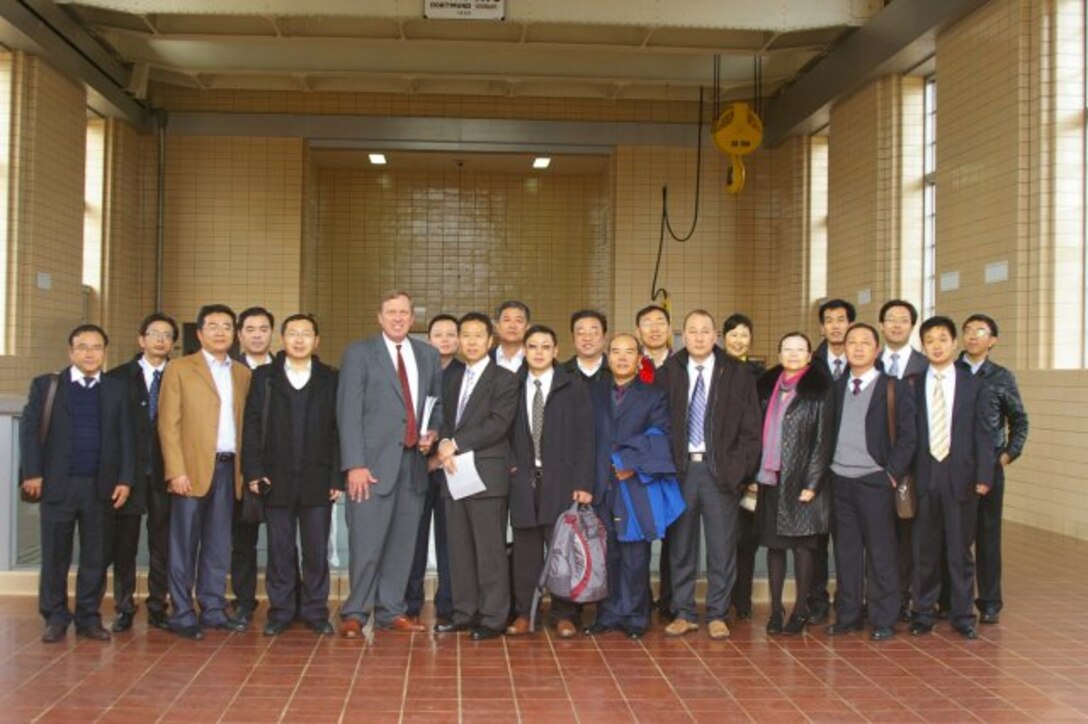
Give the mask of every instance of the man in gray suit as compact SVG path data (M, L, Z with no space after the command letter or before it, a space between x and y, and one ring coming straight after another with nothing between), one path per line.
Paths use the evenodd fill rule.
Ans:
M440 397L441 369L437 350L407 336L413 321L413 302L406 292L396 291L383 296L377 317L382 332L348 346L341 365L337 407L343 469L347 474L346 520L348 524L350 592L341 609L341 635L358 639L372 609L377 627L406 632L423 632L425 628L407 617L404 600L427 483L425 456L434 444L442 416ZM427 420L423 419L428 398L434 398L434 407Z

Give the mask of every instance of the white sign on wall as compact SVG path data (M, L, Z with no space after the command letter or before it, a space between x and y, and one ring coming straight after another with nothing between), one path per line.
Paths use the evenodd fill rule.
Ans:
M501 20L505 19L505 0L424 0L423 15L425 19Z

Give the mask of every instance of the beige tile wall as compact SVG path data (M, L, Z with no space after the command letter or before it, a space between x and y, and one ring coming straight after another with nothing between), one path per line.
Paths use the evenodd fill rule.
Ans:
M85 93L82 88L59 74L43 61L20 52L2 54L2 63L10 67L13 119L8 202L9 284L11 305L7 313L12 325L7 355L0 357L0 393L25 394L31 376L67 364L67 334L80 320L82 309L81 283L85 137L86 129ZM43 289L36 284L39 273L48 275L51 288Z
M609 289L609 280L599 276L604 268L601 260L610 257L605 218L607 188L604 176L527 175L488 173L438 168L394 171L323 169L317 173L318 237L316 248L316 289L304 291L322 323L322 347L326 358L338 361L346 343L377 330L376 311L381 293L396 288L412 293L415 305L426 310L414 329L425 332L426 319L438 313L493 312L499 301L519 297L531 307L534 320L553 326L560 335L562 355L568 352L569 313L578 308L607 303L598 288Z
M194 321L200 305L215 302L227 303L238 312L251 305L266 306L279 319L300 309L303 164L303 143L302 139L177 137L167 139L165 225L164 308L181 323Z
M921 80L889 76L873 82L854 95L835 104L831 114L829 150L828 256L827 296L844 298L856 305L859 320L876 321L880 307L888 298L903 297L920 307L922 234L921 213L922 110L920 102ZM861 290L869 290L869 303L860 302Z

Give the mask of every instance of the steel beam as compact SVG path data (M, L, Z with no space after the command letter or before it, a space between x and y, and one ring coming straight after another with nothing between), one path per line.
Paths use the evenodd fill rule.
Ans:
M986 4L990 0L896 0L832 51L793 84L767 103L764 121L764 147L773 148L791 135L811 132L827 124L831 104L854 93L870 81L885 75L907 72L935 53L935 43L938 32Z

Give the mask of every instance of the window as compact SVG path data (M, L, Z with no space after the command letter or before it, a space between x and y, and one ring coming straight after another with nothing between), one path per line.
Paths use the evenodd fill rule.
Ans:
M11 243L9 221L10 150L12 111L12 53L3 51L0 55L0 231L0 309L0 354L7 354L11 349L8 338L9 333L8 316L8 279L9 247Z
M923 276L922 317L926 318L935 314L936 304L936 179L935 172L936 150L936 81L934 76L929 76L925 82L923 109L924 117L923 192Z
M808 210L807 239L808 261L807 268L808 284L807 305L827 297L827 262L828 240L829 135L826 127L809 138L808 178L807 183Z
M84 321L100 322L101 318L98 309L102 294L103 272L104 201L105 181L106 121L95 117L87 122L85 169L85 203L83 237L83 265L82 269L83 297L83 309L82 316Z

